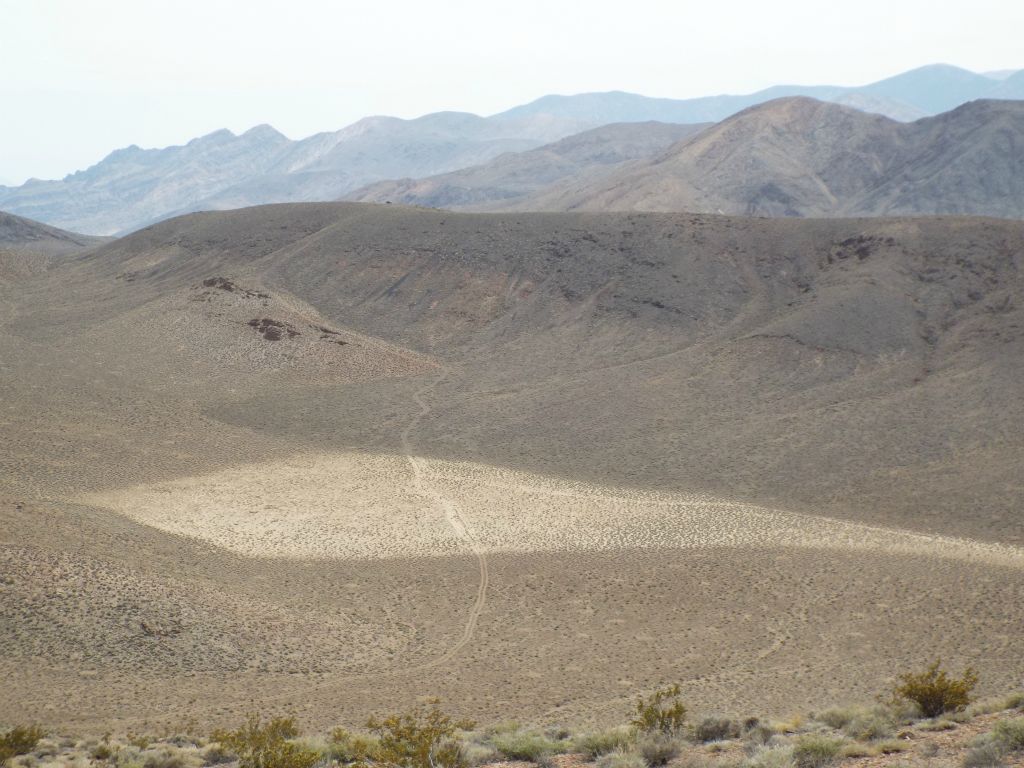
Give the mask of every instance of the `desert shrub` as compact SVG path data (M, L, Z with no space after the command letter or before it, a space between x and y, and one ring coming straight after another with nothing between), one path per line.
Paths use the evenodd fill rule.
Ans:
M639 731L646 733L659 732L667 734L676 734L681 731L685 720L686 710L680 698L680 688L678 684L655 691L647 698L639 697L634 708L634 716L630 723Z
M1018 709L1016 708L1024 709L1024 692L1015 692L1006 697L1004 704L1005 709Z
M597 760L596 768L648 768L643 758L639 753L629 750L618 749L603 755Z
M743 737L744 743L744 749L748 755L752 755L758 748L767 745L773 738L776 735L774 730L769 726L759 722L757 725L746 730Z
M467 765L473 768L477 766L499 762L502 758L501 754L491 745L483 744L474 741L470 741L463 744L463 756Z
M814 713L813 718L818 721L827 725L831 728L838 730L843 728L855 719L862 710L854 707L833 707L826 710Z
M842 727L843 732L851 738L864 741L875 741L890 738L894 730L892 721L886 712L880 709L866 710L859 713Z
M0 764L3 764L12 757L27 754L32 751L45 734L38 726L18 726L11 729L0 737Z
M738 724L731 719L716 717L707 717L694 726L693 735L694 740L700 743L728 740L739 736L740 730Z
M372 716L365 727L379 738L374 761L390 766L405 768L459 768L467 765L461 744L454 739L457 730L471 730L475 724L470 721L455 721L440 711L437 700L430 702L430 708L420 707L409 713L392 715L381 719Z
M166 749L160 749L147 752L142 755L142 762L143 768L192 768L196 762L187 759L182 753L176 750Z
M899 676L899 681L893 690L894 697L898 700L908 700L917 704L924 716L934 718L944 713L962 710L971 702L970 694L978 682L977 673L969 666L959 678L954 678L941 668L941 660L936 660L920 673L905 673Z
M1005 749L989 734L985 735L972 741L962 760L962 768L998 768L1004 764Z
M634 740L634 732L628 727L619 727L602 731L585 734L575 739L575 749L582 753L588 760L593 760L602 755L620 749L626 749Z
M319 758L318 753L304 748L290 741L300 734L293 717L276 717L263 724L259 716L252 714L244 725L234 731L217 730L210 737L238 757L240 768L311 768Z
M207 747L201 754L205 766L220 765L234 760L235 755L221 744L215 743Z
M860 758L867 757L872 755L872 750L864 744L853 742L844 745L840 752L840 756L844 758Z
M126 742L140 750L144 750L149 747L151 740L149 736L145 735L136 735L129 732L126 737Z
M821 768L832 764L839 755L844 745L844 740L829 735L817 733L810 733L802 736L795 741L793 748L793 759L797 768Z
M992 734L993 739L1007 752L1024 750L1024 717L1000 720L993 729Z
M509 759L537 762L550 755L566 751L570 744L550 739L538 732L529 730L515 730L498 733L492 736L490 740L491 745L500 753Z
M340 727L332 730L325 752L326 756L337 762L345 764L360 761L375 761L379 743L376 738L367 734L357 734Z
M91 748L90 755L93 760L102 761L107 761L115 754L107 742L102 742Z
M681 743L677 738L667 734L657 732L644 735L638 741L636 748L647 764L651 766L662 766L674 759L681 753Z
M782 744L780 745L765 745L757 747L744 762L744 768L795 768L794 750L792 745Z

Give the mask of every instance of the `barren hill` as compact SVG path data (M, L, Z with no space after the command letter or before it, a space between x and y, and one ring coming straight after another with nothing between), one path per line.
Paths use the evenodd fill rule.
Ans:
M0 211L0 281L41 271L56 258L79 252L103 243L107 239L68 232L34 221Z
M648 122L644 123L617 123L590 130L526 152L503 154L488 163L433 177L378 182L346 195L346 199L362 202L389 202L456 209L491 204L506 206L531 197L547 187L568 178L576 183L608 173L632 162L655 156L677 141L707 128L708 124L691 125Z
M1024 101L975 101L947 113L906 124L812 99L788 98L753 107L674 147L642 165L602 177L591 184L568 180L508 207L529 210L679 210L777 216L870 216L930 214L969 214L1024 218L1024 157L1018 149L1024 137Z
M252 710L289 710L324 728L436 694L467 715L570 723L619 718L635 692L678 679L695 708L772 713L875 695L893 672L940 655L951 665L975 664L992 691L1004 690L1024 674L1016 642L1024 599L1024 527L1020 518L1024 420L1018 384L1024 371L1024 222L962 218L843 220L749 219L684 214L471 214L358 204L305 204L188 215L153 226L14 286L0 284L0 386L5 394L0 469L0 673L6 682L0 717L138 730L190 715L213 725Z

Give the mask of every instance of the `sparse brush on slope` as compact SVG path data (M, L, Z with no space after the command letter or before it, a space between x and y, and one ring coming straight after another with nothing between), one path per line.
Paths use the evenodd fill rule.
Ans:
M680 686L676 684L656 691L647 698L639 697L634 708L634 716L631 723L639 732L649 733L658 732L671 735L679 733L682 729L685 721L687 711L680 698Z
M389 766L404 768L462 768L468 764L460 744L454 737L458 730L471 730L475 724L471 721L456 721L441 711L435 699L428 707L420 707L408 713L391 715L383 718L371 717L367 722L367 727L379 740L374 755L374 761Z
M238 756L240 768L310 768L320 758L318 753L295 744L292 740L300 734L293 717L278 717L263 723L258 715L252 714L243 726L233 731L218 730L211 734L211 738Z
M894 698L898 700L908 700L918 704L923 715L933 718L945 713L963 710L971 701L971 693L978 681L978 676L974 669L968 666L958 679L951 677L941 666L941 660L937 659L922 672L901 674L893 691Z
M36 726L17 726L6 732L0 739L0 765L4 764L12 757L29 753L44 736L42 729Z

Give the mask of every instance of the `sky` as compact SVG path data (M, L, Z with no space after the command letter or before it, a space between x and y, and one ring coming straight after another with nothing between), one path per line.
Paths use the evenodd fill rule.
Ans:
M715 0L511 0L334 0L0 0L0 183L21 183L28 178L57 178L96 163L113 149L133 144L149 148L177 144L224 127L237 132L267 122L293 139L338 129L370 114L386 114L409 118L442 109L491 114L547 94L616 90L673 98L748 92L781 83L860 85L929 63L949 63L980 72L1024 67L1024 1L974 0L969 4L939 0Z

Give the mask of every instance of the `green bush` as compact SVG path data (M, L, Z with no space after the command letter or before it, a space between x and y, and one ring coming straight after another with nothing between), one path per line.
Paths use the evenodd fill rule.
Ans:
M437 700L431 702L430 708L420 707L409 713L392 715L381 719L372 716L365 727L379 739L373 760L385 765L400 768L466 768L467 762L460 743L453 739L457 730L471 730L475 724L470 721L455 721L440 711Z
M631 728L619 727L603 731L589 733L577 738L574 743L574 748L583 754L587 759L591 761L604 754L620 749L626 749L634 740L634 733Z
M45 734L38 726L19 726L13 728L0 737L0 766L12 757L27 754L32 751Z
M263 725L259 716L253 713L244 725L234 731L217 730L210 737L239 758L239 768L311 768L320 757L317 752L304 748L290 741L299 735L299 731L292 717L273 718Z
M960 678L952 678L941 667L941 661L937 660L920 673L906 673L899 676L899 682L892 691L896 700L908 700L916 703L925 717L934 718L945 713L963 710L971 701L970 694L978 682L978 675L970 666L963 672Z
M647 698L639 697L634 708L634 716L630 723L639 731L645 733L658 732L673 735L681 732L686 716L686 709L680 698L680 688L677 684L656 691Z
M833 763L840 754L844 745L843 739L838 738L823 734L811 733L802 736L795 741L793 748L793 759L797 768L823 768Z
M1020 717L999 721L994 727L992 733L993 738L1001 747L1007 751L1019 751L1024 750L1024 717Z

